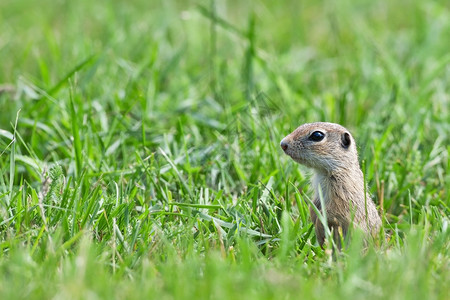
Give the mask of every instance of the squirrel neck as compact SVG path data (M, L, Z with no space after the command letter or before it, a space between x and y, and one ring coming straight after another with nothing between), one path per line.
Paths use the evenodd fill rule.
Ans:
M312 181L315 193L315 199L319 199L320 195L322 196L325 203L337 198L346 201L352 201L359 197L364 197L365 192L364 189L364 180L362 172L358 166L355 168L341 168L337 169L332 172L323 172L318 170L314 170L314 174Z

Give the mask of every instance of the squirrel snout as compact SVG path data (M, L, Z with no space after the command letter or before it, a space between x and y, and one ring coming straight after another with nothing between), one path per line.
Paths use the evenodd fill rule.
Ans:
M280 142L280 147L284 150L282 151L286 151L288 148L288 144L284 139Z

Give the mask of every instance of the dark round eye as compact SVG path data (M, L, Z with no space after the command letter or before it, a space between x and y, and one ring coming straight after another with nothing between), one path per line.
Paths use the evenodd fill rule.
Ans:
M316 131L314 132L309 136L309 140L317 142L323 140L323 139L325 136L326 135L322 132L320 131Z

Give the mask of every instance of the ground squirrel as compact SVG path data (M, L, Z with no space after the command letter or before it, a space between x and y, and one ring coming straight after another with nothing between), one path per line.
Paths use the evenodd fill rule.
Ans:
M335 241L340 249L339 226L345 238L348 228L352 221L354 225L360 228L368 235L374 235L378 232L381 225L381 221L374 204L366 190L363 175L359 165L355 141L347 129L338 124L322 122L303 124L281 141L280 145L284 152L297 162L313 169L314 173L312 181L315 193L313 202L321 213L320 193L326 208L327 222ZM325 233L323 225L317 216L313 208L310 208L311 218L314 225L318 242L322 246L325 240Z

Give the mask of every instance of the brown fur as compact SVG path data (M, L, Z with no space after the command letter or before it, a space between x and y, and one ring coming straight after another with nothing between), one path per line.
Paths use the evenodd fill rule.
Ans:
M327 222L336 243L340 248L340 241L339 230L345 238L351 222L362 230L368 235L373 235L377 233L381 225L381 220L369 193L365 193L364 178L359 165L355 141L347 129L338 124L322 122L303 124L281 141L281 145L286 154L297 162L313 169L314 173L312 181L315 193L313 204L322 212L319 190L320 189L326 209ZM314 225L318 242L322 246L325 240L325 233L323 225L312 208L310 208L311 218ZM326 136L320 141L313 141L310 137L314 131L321 131Z

